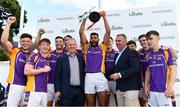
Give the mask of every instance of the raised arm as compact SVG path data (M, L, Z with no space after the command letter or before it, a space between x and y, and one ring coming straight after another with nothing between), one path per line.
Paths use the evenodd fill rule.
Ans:
M103 17L105 29L106 31L104 35L103 42L104 44L108 44L110 36L110 27L106 17L106 13L107 12L103 11L99 13L101 14L100 15Z
M35 42L35 45L38 50L38 45L42 35L43 34L45 33L45 30L41 28L40 28L37 35Z
M7 22L1 37L1 42L4 48L9 52L11 51L13 47L12 43L8 40L9 38L10 28L12 24L16 21L16 19L13 15L12 17L8 17Z
M87 40L86 36L84 32L85 28L85 24L87 19L84 19L81 24L79 32L81 43L82 41L82 45L85 44L87 44Z

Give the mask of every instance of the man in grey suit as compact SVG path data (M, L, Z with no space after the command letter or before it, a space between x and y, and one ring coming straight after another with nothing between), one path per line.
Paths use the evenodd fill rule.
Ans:
M138 80L139 62L138 54L137 51L134 50L127 47L127 39L125 34L118 34L116 38L116 45L119 50L119 54L115 56L115 66L113 71L116 72L109 77L117 81L116 89L118 90L116 92L117 96L118 106L139 106L138 96L139 92Z
M62 106L84 106L85 104L84 85L84 60L82 55L77 53L76 51L77 45L76 40L72 38L70 38L67 43L67 45L68 53L58 58L56 71L57 73L55 83L55 90L57 99L60 100Z

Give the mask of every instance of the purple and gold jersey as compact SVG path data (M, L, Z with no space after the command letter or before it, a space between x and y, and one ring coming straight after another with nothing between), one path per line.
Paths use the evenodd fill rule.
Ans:
M107 48L107 45L103 44L102 44L96 47L92 47L87 44L86 44L82 46L84 52L83 52L84 54L86 66L85 64L85 72L90 73L104 72L103 73L105 72L105 56Z
M113 49L111 52L106 52L105 61L105 68L106 70L104 71L108 72L112 71L115 65L115 59L114 58L117 53L117 51Z
M48 83L54 84L55 80L55 77L56 73L55 72L56 68L56 64L58 57L65 54L64 52L60 53L59 53L55 51L54 51L52 52L51 53L50 64L51 70L49 74Z
M26 60L30 54L30 52L25 52L22 50L18 48L13 48L11 52L8 52L10 59L10 68L8 76L7 83L12 84L22 85L25 86L27 81L27 77L24 74L24 68L26 61Z
M143 79L146 78L145 77L145 73L147 66L148 68L148 63L146 62L147 60L147 56L153 51L151 49L145 50L141 49L139 52L140 68L141 73L142 71ZM144 80L143 80L143 81L144 81Z
M156 52L151 52L147 58L148 66L150 69L150 91L157 92L164 92L166 88L166 86L169 80L168 79L169 75L168 70L168 66L174 65L176 63L173 60L172 56L172 52L169 50L167 51L169 56L168 55L168 59L166 59L167 57L165 55L164 50L160 49Z
M28 91L43 92L47 92L47 88L48 74L47 72L43 72L45 73L41 73L37 75L33 75L27 76L27 82L26 89L24 90ZM34 66L34 69L39 69L44 67L48 65L49 65L49 59L45 58L39 53L35 54L31 54L27 60L27 62L26 63L31 65Z
M105 61L105 77L109 80L113 80L109 78L110 75L113 70L113 69L115 65L115 56L117 53L117 51L113 49L112 50L111 52L106 52Z

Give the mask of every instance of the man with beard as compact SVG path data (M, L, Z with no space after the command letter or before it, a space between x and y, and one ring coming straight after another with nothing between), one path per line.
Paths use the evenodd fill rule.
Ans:
M55 41L56 49L52 52L51 53L50 63L51 71L49 74L48 82L48 86L47 90L48 89L47 93L48 97L48 106L52 106L53 102L54 100L55 102L55 94L54 87L55 79L56 71L55 73L56 67L57 58L62 55L64 55L63 47L64 45L64 41L63 37L59 36L58 35L55 39ZM35 41L35 42L38 47L38 44L41 38L41 37L43 33L44 35L45 31L44 29L40 29L38 33L38 35ZM56 105L59 106L60 106L59 101L57 101Z
M24 90L26 85L27 78L24 74L24 68L25 62L27 58L30 54L29 49L32 43L32 36L26 33L23 33L20 38L20 43L21 47L19 48L14 48L11 42L9 40L8 42L9 36L10 28L12 24L16 21L16 18L12 16L13 17L8 17L5 29L4 30L1 37L1 42L3 46L7 51L9 55L10 59L10 68L8 76L7 83L8 83L10 87L9 89L7 102L7 106L19 106L22 100L24 94Z
M110 33L110 28L108 22L106 18L106 13L103 11L99 13L102 17L104 21L105 29L106 30L102 44L98 45L99 39L99 35L96 33L91 33L90 36L90 44L88 44L86 36L84 32L85 28L86 19L84 19L80 27L80 32L79 30L80 37L82 44L82 49L84 54L85 62L85 70L86 74L85 79L85 92L86 96L87 106L95 106L96 102L96 95L97 95L99 106L107 106L107 93L109 89L108 88L108 82L103 73L105 72L105 54L107 50L107 45L109 41Z

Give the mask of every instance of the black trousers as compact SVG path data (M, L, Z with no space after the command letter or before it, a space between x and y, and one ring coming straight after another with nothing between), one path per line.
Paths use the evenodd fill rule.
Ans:
M61 97L60 101L61 99L61 105L64 106L85 106L85 95L80 86L70 86L69 96Z

